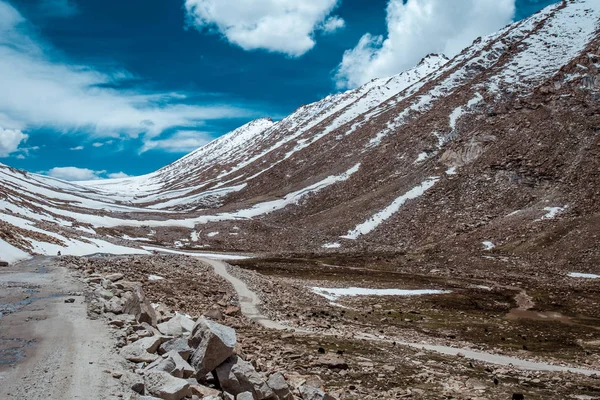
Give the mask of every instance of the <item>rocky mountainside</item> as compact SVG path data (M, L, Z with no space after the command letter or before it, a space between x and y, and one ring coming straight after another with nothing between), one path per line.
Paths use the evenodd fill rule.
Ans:
M575 0L549 7L534 16L477 40L452 60L436 55L427 56L416 68L387 79L374 80L364 86L302 107L279 123L264 119L252 122L152 174L135 178L70 184L0 166L0 254L9 251L86 253L92 247L128 252L133 241L188 248L206 248L261 252L402 252L448 259L464 253L481 255L481 251L516 253L566 264L575 262L585 264L600 261L597 237L600 232L600 214L596 199L600 194L600 108L600 3L592 0Z

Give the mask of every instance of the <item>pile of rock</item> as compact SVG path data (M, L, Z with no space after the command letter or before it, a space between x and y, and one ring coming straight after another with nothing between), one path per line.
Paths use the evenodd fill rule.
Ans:
M130 388L136 393L130 398L177 400L188 398L196 399L253 400L292 400L296 399L313 400L335 399L324 391L321 381L315 377L294 377L288 381L283 373L272 371L265 373L258 372L253 364L243 359L235 330L203 316L194 321L191 317L177 313L173 314L163 306L151 305L140 284L123 281L122 274L111 274L104 276L90 276L85 279L92 289L89 308L92 315L103 314L109 321L109 325L117 329L120 337L119 341L120 353L125 359L135 364L132 368L137 376Z

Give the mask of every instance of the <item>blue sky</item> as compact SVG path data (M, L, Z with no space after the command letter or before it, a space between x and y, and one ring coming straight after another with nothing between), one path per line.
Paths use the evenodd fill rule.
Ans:
M528 16L554 1L536 0L343 0L169 0L0 0L0 88L4 94L0 100L0 162L14 167L73 180L143 174L158 169L204 143L258 117L282 118L303 104L313 102L333 92L354 87L374 77L391 75L413 66L429 52L445 52L452 56L480 35L491 33L508 23Z

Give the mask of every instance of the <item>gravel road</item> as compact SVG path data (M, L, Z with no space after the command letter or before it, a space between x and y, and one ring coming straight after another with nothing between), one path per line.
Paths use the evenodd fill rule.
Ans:
M105 323L99 320L94 321L87 318L86 307L82 293L83 285L71 276L66 269L54 266L51 257L38 257L6 268L0 268L0 358L0 399L44 399L117 399L122 390L119 382L104 371L123 369L123 363L114 350L114 341ZM74 303L64 303L69 298L75 299Z

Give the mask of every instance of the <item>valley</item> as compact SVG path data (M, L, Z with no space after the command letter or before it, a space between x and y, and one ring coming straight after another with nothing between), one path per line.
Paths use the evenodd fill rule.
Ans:
M57 326L62 324L79 347L95 329L99 334L88 363L59 357L54 370L65 381L81 372L94 376L94 392L100 400L157 395L147 374L155 373L158 343L139 360L128 352L150 337L162 343L196 336L194 354L201 351L198 329L213 333L234 329L238 342L227 346L228 355L204 372L195 362L183 392L189 399L198 384L214 391L201 398L230 399L218 379L205 377L238 357L254 381L253 399L545 399L600 399L600 189L600 3L592 0L567 0L477 40L452 59L440 54L427 55L412 69L303 106L278 122L266 117L248 123L155 172L137 177L69 182L0 165L0 259L11 264L0 268L0 396L8 399L42 398L48 386L33 383L47 372L49 343L61 343ZM277 371L294 395L258 396ZM88 398L84 389L54 385L52 391L73 390L66 398ZM177 335L160 331L159 325L183 319ZM104 359L102 373L91 358ZM63 322L69 314L79 322L75 325ZM203 318L225 325L216 329Z

